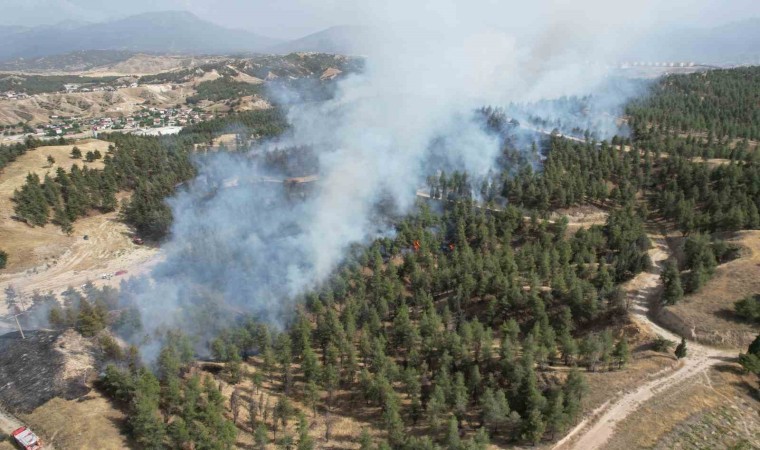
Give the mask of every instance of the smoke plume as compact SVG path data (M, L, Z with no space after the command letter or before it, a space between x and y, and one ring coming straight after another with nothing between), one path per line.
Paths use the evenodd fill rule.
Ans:
M216 320L223 324L231 311L251 315L279 326L285 323L299 294L323 281L341 262L350 246L393 231L376 218L377 204L391 205L395 213L408 212L415 202L415 192L438 167L455 167L476 177L487 175L499 153L499 141L472 117L474 109L486 105L504 105L593 93L610 79L607 61L614 59L617 19L619 12L605 2L576 2L573 11L552 0L530 8L509 6L511 2L450 0L439 2L383 2L374 6L347 4L362 23L370 22L361 41L366 44L366 70L340 80L335 97L327 102L289 106L288 116L293 130L276 145L309 145L316 152L320 166L319 181L302 201L289 199L282 184L259 181L282 176L266 172L256 158L237 154L219 154L198 160L199 177L169 200L175 218L170 239L163 248L164 258L147 280L126 287L125 292L139 303L148 331L161 326L180 326L190 333L203 334L196 325ZM600 100L606 111L618 109L633 92L607 89ZM539 113L562 118L569 113L545 103ZM269 150L264 143L250 150L255 155ZM443 143L431 154L431 143ZM626 6L629 19L634 13Z

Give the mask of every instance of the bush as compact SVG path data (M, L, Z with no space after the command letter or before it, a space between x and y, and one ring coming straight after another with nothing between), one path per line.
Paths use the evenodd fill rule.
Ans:
M4 269L6 267L7 263L8 254L4 251L0 250L0 269Z
M735 303L735 313L744 320L760 323L760 294L749 296L736 302Z
M674 346L674 342L668 340L661 336L657 336L653 342L653 346L652 347L654 351L661 352L668 352L670 347Z
M102 334L99 339L99 343L102 351L107 358L118 361L122 360L124 357L124 353L122 349L116 340L111 336L107 334Z

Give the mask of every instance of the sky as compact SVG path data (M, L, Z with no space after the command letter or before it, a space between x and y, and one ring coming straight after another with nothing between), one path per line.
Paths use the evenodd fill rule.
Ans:
M275 38L294 39L336 25L363 25L367 9L374 9L369 3L377 3L384 14L392 9L393 14L403 13L405 7L445 8L449 0L410 0L406 2L371 2L367 0L133 0L126 2L105 2L101 0L0 0L0 25L37 25L73 21L101 21L149 11L176 10L187 10L202 18L228 27L245 29ZM605 17L620 21L621 26L631 25L628 19L639 11L645 11L647 25L657 25L660 17L667 17L670 25L694 26L712 26L760 15L760 0L703 0L631 1L608 0L591 3L606 11ZM563 0L536 2L514 2L510 0L492 0L501 5L517 4L522 14L526 8L538 17L545 13L547 4L551 7L550 14L586 15L589 1L580 6L578 2ZM510 18L494 17L495 22L510 22ZM525 6L540 3L540 7Z

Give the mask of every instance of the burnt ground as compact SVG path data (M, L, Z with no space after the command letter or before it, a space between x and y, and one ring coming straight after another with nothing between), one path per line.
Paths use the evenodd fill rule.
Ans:
M81 381L65 377L67 362L67 355L59 349L60 343L59 339L64 333L60 331L35 330L25 332L26 339L22 339L17 331L0 336L0 404L11 412L29 413L52 398L57 397L72 399L86 394L90 390Z

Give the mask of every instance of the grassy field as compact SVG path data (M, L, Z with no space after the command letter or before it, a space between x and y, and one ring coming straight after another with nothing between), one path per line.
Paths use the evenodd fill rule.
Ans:
M661 315L668 324L685 334L687 338L696 339L704 343L729 347L745 350L748 344L760 331L759 326L740 320L734 314L734 302L750 295L760 293L760 231L741 231L726 241L740 247L740 257L719 266L714 275L699 292L685 296L683 300L676 305L665 308Z
M128 270L130 274L143 269L144 263L156 255L156 250L146 246L137 246L131 242L131 231L127 225L119 221L117 211L105 214L96 213L75 221L72 235L68 236L56 225L51 223L41 227L32 227L23 222L14 219L14 204L11 200L14 191L22 186L28 173L33 172L43 177L47 172L53 176L58 167L68 170L74 164L83 165L83 160L69 158L73 145L41 147L27 152L0 172L0 248L9 254L8 265L0 274L0 290L10 285L29 295L35 290L58 293L70 286L78 286L88 281L92 281L99 285L110 283L116 287L121 279L101 280L101 273L112 273L119 270ZM98 150L104 155L110 143L100 140L85 140L76 143L82 152ZM102 161L98 160L86 165L96 169L104 167ZM51 167L47 160L49 154L56 161ZM123 200L127 193L121 193L116 195L119 201ZM0 304L0 313L5 312L5 302ZM83 239L84 234L88 236L88 240Z
M113 450L128 448L129 444L122 432L125 423L123 414L112 405L110 401L94 390L80 399L66 400L59 398L54 398L31 413L19 415L20 419L27 423L31 428L47 438L56 449Z
M605 448L612 450L627 450L633 448L679 449L747 449L760 448L760 417L757 413L758 403L751 393L757 388L756 377L742 374L737 364L728 362L694 378L693 382L680 387L662 392L660 396L643 405L639 413L622 422L614 436Z

